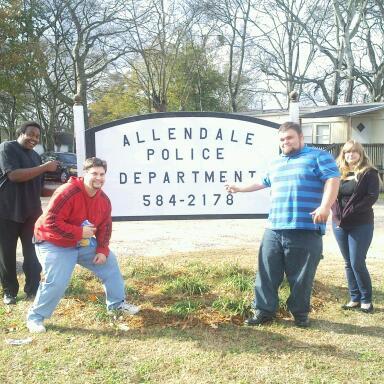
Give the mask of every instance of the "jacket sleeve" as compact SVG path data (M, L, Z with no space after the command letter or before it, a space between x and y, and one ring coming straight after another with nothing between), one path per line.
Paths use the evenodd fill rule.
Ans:
M109 248L109 244L111 236L112 230L111 206L109 199L105 199L106 208L104 212L104 215L101 222L97 227L96 235L97 243L96 253L101 253L108 257L110 251Z
M376 171L374 170L369 172L366 176L367 189L365 195L354 205L353 212L358 213L365 212L373 206L377 200L379 195L379 179Z
M341 217L341 208L339 198L337 198L331 207L332 215L332 221L337 225L341 224L340 223Z
M59 188L52 196L45 213L45 225L49 232L52 239L60 240L62 238L69 240L79 241L82 237L82 230L81 226L70 224L69 217L71 216L73 203L76 195L78 195L81 191L75 188L66 188L67 183L63 189Z

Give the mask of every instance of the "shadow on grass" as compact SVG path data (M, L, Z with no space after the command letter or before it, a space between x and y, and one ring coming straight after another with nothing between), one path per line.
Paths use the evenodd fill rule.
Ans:
M313 293L312 298L315 300L320 298L327 304L335 305L335 308L340 309L341 305L349 301L349 297L348 288L343 286L334 285L329 283L325 283L315 280ZM374 286L372 295L373 299L373 305L377 304L382 305L384 302L384 290L380 288ZM375 308L375 312L384 312L384 310L380 308Z
M134 340L153 339L161 337L170 337L182 340L194 340L203 348L209 350L219 350L225 353L240 353L244 352L259 353L281 351L295 352L305 349L316 355L321 352L324 356L333 355L338 358L356 359L356 353L337 346L333 344L319 345L316 337L316 333L330 333L342 335L360 335L370 337L384 337L384 328L377 326L362 326L353 324L353 316L349 319L350 323L340 323L343 319L340 304L344 303L348 295L347 288L315 280L312 304L318 315L329 311L330 306L335 307L335 312L339 319L335 321L324 319L313 320L310 331L297 329L298 334L302 332L310 332L306 341L299 340L293 335L281 334L281 328L293 328L293 322L278 317L275 325L248 328L241 326L244 319L240 316L234 316L224 315L212 310L212 303L221 296L215 292L208 292L198 296L172 295L167 295L160 291L150 289L144 292L137 287L138 294L135 298L135 305L145 301L154 308L144 308L138 316L122 319L129 326L129 331L120 331L118 321L110 328L108 319L101 325L101 329L95 329L92 325L87 329L76 324L72 327L48 324L47 328L61 333L80 334L105 335L115 339L125 338ZM185 319L166 312L166 308L175 302L184 298L197 299L202 303L203 309L195 314L189 315ZM90 294L97 295L96 304L104 306L104 297L99 289L90 291L88 286L80 284L72 286L72 291L69 297L83 297L85 303ZM375 303L382 305L384 298L384 291L377 288L374 292ZM383 313L383 309L379 308L374 309L376 313ZM77 278L81 283L88 278ZM280 315L288 314L281 310ZM103 308L100 313L105 314Z
M361 326L349 323L341 323L322 319L318 319L312 322L312 329L317 329L322 332L330 332L339 334L358 335L374 337L384 337L384 327L372 326ZM365 316L372 316L370 315L364 315Z
M196 344L198 348L208 351L219 352L224 355L229 354L237 354L248 353L260 355L269 355L272 353L300 353L304 351L316 357L322 356L326 357L333 356L338 359L343 359L355 361L357 357L357 352L339 347L331 344L321 345L315 342L305 341L300 340L294 337L275 332L273 327L266 326L254 327L238 327L231 325L222 326L218 329L200 328L179 329L171 327L163 328L135 329L124 332L113 330L102 330L86 329L78 327L70 327L55 325L49 325L48 330L74 335L78 334L83 335L106 336L117 342L122 339L132 340L138 342L152 339L167 338L171 338L180 342L192 342ZM304 330L298 330L298 332L307 332Z

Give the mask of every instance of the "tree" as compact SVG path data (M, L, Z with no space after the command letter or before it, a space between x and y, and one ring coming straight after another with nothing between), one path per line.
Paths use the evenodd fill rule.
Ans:
M290 0L276 0L276 5L302 30L302 37L311 45L311 51L316 54L312 58L313 66L307 70L306 75L294 76L296 83L304 86L313 85L312 94L316 95L320 90L323 97L328 104L337 104L341 88L341 73L343 54L339 42L335 38L333 12L331 5L330 0L308 1L304 3L300 13L295 12L290 5Z
M175 64L170 78L167 96L167 107L169 111L185 110L190 111L225 111L229 110L228 100L225 99L225 77L215 69L207 56L207 53L203 47L196 47L191 44L178 52L177 57L173 58ZM141 88L141 84L138 80L138 73L132 70L128 74L111 77L112 85L101 88L93 93L95 100L90 106L92 125L97 125L127 116L152 112L152 98L148 98L147 87ZM139 64L135 64L136 69Z
M220 57L226 55L228 59L223 67L226 75L228 96L230 101L231 111L236 112L239 110L239 102L245 87L247 76L244 75L246 59L246 52L251 52L249 29L251 6L251 0L226 0L222 1L212 0L208 0L201 3L201 8L205 14L209 22L213 23L212 30L216 34L219 44Z
M150 101L155 111L163 112L168 110L168 93L174 69L177 64L176 59L185 40L188 31L191 27L197 15L195 11L184 4L175 0L131 0L127 5L128 21L133 24L133 28L129 28L129 40L131 44L131 51L135 53L127 59L127 63L136 76L138 82L136 86L144 91L145 95Z
M344 98L344 102L352 102L354 83L355 61L352 46L352 40L355 36L357 32L363 16L365 12L367 4L367 0L350 0L346 2L343 0L333 0L333 5L335 12L337 23L340 33L339 37L341 49L344 54L344 61L345 65L344 70L345 75L346 87Z
M26 91L26 85L28 81L38 76L39 61L38 50L38 42L34 37L31 29L30 20L30 15L23 7L21 0L4 0L0 8L0 118L0 124L2 133L0 139L15 139L17 122L21 115L23 109L22 106L27 98Z
M309 16L303 18L289 7L289 0L275 0L278 6L290 15L291 19L299 25L305 33L307 39L311 44L315 53L313 60L316 65L309 69L306 76L297 77L297 82L306 85L313 84L315 93L320 89L326 102L333 105L338 103L341 94L344 93L344 101L348 102L352 101L354 85L355 65L353 43L360 25L367 6L367 0L329 0L309 1L305 2L305 13Z
M40 1L40 11L35 23L39 30L39 36L48 54L48 60L46 64L47 72L45 76L46 83L50 90L64 103L69 106L73 106L73 98L75 94L80 95L84 108L85 127L88 127L88 93L100 80L108 68L127 52L126 44L123 44L123 38L128 29L121 21L121 15L124 9L125 2L121 0L52 0Z
M214 67L212 58L209 57L206 47L197 45L191 40L179 53L175 59L176 64L173 77L170 84L168 97L170 110L201 111L230 111L230 106L228 101L226 90L226 81L225 76Z
M368 3L362 18L361 27L357 33L358 41L355 46L354 53L356 56L355 62L354 75L358 83L364 85L364 90L368 90L371 100L377 102L384 101L384 47L383 43L384 37L384 3L380 0L373 0Z
M42 132L41 142L45 150L54 150L55 141L58 133L61 132L71 132L73 118L70 106L61 102L56 93L48 88L43 78L38 78L29 82L28 86L31 94L31 103L37 119L44 128Z
M305 0L285 0L283 8L279 2L273 3L267 3L258 9L258 13L263 16L252 20L254 27L259 31L260 37L255 40L255 50L254 59L256 67L269 78L277 80L284 88L284 104L287 105L289 101L288 95L294 90L302 93L303 83L299 80L307 75L313 61L315 55L315 51L312 43L305 38L303 27L291 18L291 13L298 15L306 24L305 16ZM271 94L282 107L282 104L274 88L265 91Z
M92 126L96 126L108 122L126 117L132 115L137 115L150 112L150 103L142 90L136 87L137 82L138 81L132 78L136 75L132 72L126 75L114 75L110 77L110 81L107 86L94 91L93 94L94 101L90 105L90 122Z

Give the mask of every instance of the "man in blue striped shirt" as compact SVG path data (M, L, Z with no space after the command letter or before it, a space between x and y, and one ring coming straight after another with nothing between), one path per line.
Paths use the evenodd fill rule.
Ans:
M259 251L259 260L255 286L255 315L245 321L246 325L259 325L272 320L278 307L278 289L282 282L285 274L290 286L290 295L287 301L288 308L293 315L297 326L309 327L310 300L314 277L322 252L322 238L331 207L337 196L339 185L339 172L333 157L327 152L304 145L304 138L300 125L288 121L279 127L279 135L281 154L271 165L268 172L261 182L247 186L227 185L227 191L231 193L255 191L269 187L271 188L271 205L268 222Z

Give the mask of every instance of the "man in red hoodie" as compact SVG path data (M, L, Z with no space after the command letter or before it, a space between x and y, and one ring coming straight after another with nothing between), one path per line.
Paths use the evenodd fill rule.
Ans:
M94 157L84 161L84 178L71 178L68 182L57 189L53 195L44 213L40 216L35 225L35 242L36 252L43 269L45 279L41 282L34 302L27 316L27 326L30 332L37 333L45 332L44 320L50 317L65 292L76 263L94 272L102 281L106 295L106 302L108 310L120 310L133 315L140 311L139 307L125 302L124 284L115 255L109 249L109 243L112 227L110 200L101 189L104 184L107 167L106 162Z

